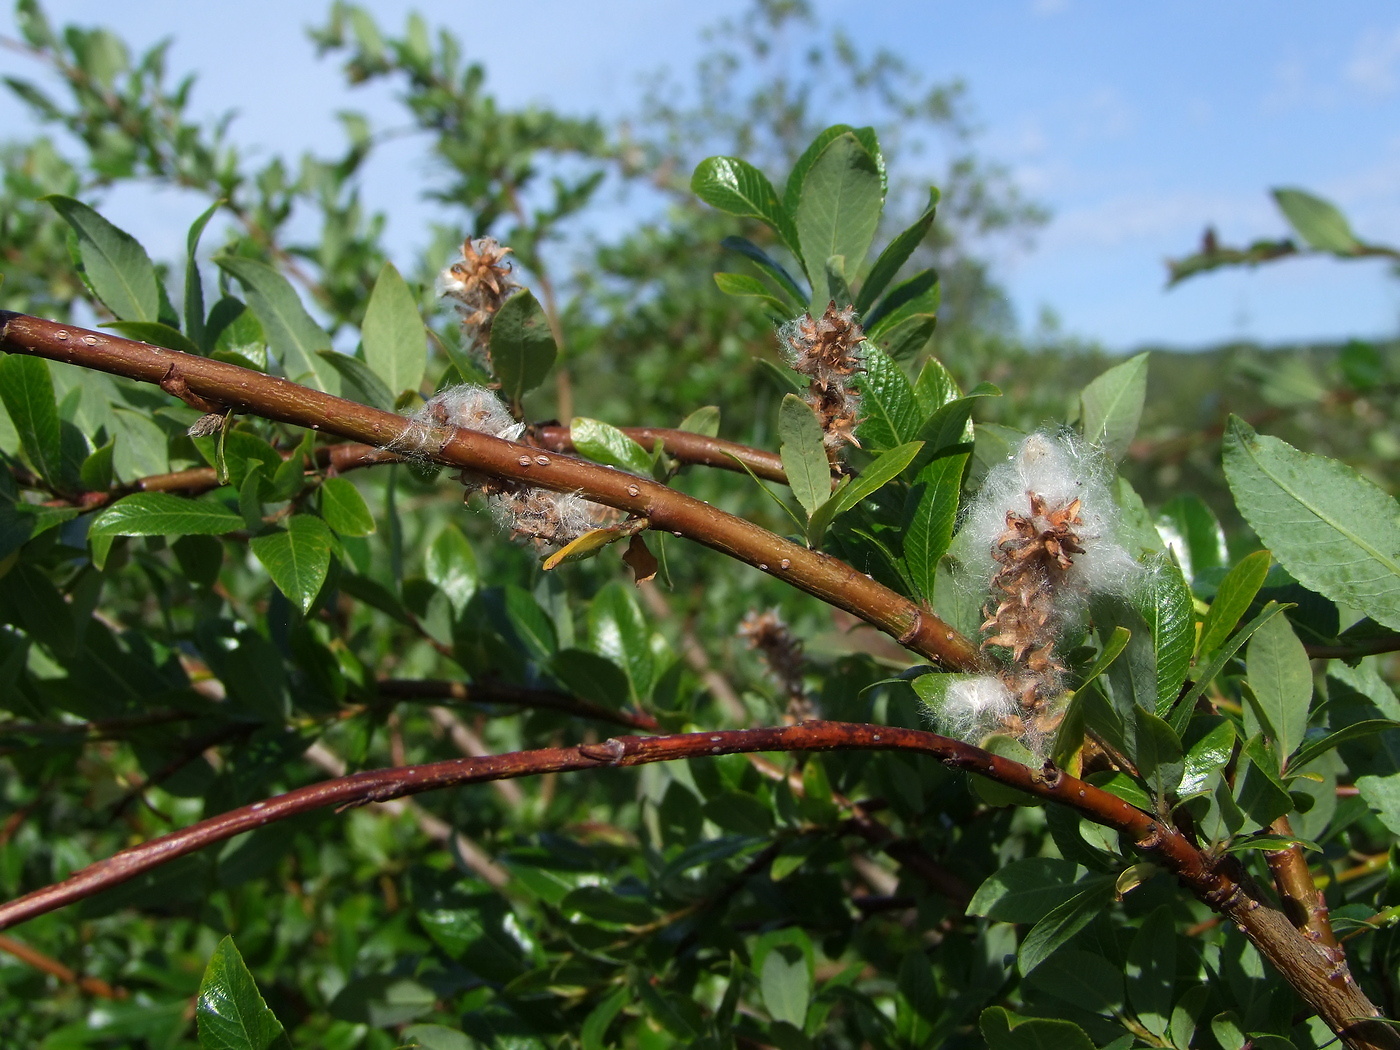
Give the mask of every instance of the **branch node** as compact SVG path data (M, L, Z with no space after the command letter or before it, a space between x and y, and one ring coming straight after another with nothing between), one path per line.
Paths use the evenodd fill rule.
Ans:
M601 743L595 744L582 744L578 746L579 753L585 757L603 764L612 765L620 761L626 753L626 745L620 740L616 738L609 738Z

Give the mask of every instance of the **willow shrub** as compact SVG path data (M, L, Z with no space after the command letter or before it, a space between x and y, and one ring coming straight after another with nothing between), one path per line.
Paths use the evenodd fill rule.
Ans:
M1186 491L1155 512L1116 471L1136 432L1150 375L1145 355L1118 363L1079 392L1077 418L1026 434L974 421L993 385L962 390L929 348L940 299L937 274L905 266L934 223L937 190L915 225L878 245L887 175L874 131L837 125L818 136L779 188L742 158L709 158L691 183L701 200L739 219L719 286L771 315L774 341L752 372L757 408L697 404L684 420L654 420L643 385L624 390L632 417L543 422L531 414L560 375L556 325L496 243L471 236L438 285L459 323L384 263L354 338L334 341L302 303L287 254L219 251L216 286L195 258L212 207L193 222L183 265L158 269L136 239L72 196L50 195L100 330L0 314L0 682L7 816L0 828L0 925L25 924L2 947L0 1021L14 1046L272 1047L681 1046L1299 1047L1395 1045L1382 1013L1395 1010L1392 841L1400 826L1393 654L1400 628L1400 507L1372 480L1231 420L1223 437L1223 472L1246 526L1226 531L1206 503Z

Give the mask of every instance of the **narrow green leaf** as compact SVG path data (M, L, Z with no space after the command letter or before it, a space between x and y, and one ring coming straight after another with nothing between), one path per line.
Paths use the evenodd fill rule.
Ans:
M362 330L365 361L393 395L409 390L417 392L427 365L426 335L414 294L392 263L386 262L379 274L367 305Z
M261 996L232 939L225 936L216 949L202 978L196 1003L196 1017L199 1042L202 1050L292 1050L282 1027Z
M882 351L867 342L863 358L864 372L858 376L857 382L861 395L861 413L863 417L856 433L863 446L876 450L890 448L917 438L922 415L911 384L901 367Z
M943 364L935 357L929 357L921 367L914 384L914 392L921 414L925 419L938 409L960 397L962 392L956 380ZM969 432L968 440L973 436Z
M798 310L808 301L808 297L794 277L779 263L761 248L748 239L737 236L727 236L721 242L721 246L744 256L752 261L775 278L779 286L790 298L789 311Z
M919 472L909 493L904 521L903 556L917 595L927 601L932 599L937 568L951 541L959 505L962 477L968 458L967 453L946 456L933 460Z
M1286 617L1278 617L1261 626L1250 639L1246 652L1249 685L1261 719L1272 738L1280 759L1286 759L1302 741L1307 728L1309 708L1313 693L1313 680L1309 659Z
M63 481L62 427L49 368L45 360L25 354L9 354L0 359L0 398L19 437L22 449L37 473L51 484L61 485Z
M756 218L768 225L792 251L798 251L798 238L790 216L766 176L751 164L739 158L719 156L706 159L697 166L691 181L691 189L702 200L714 207L739 217Z
M1280 774L1283 756L1267 742L1263 734L1257 734L1248 740L1241 749L1235 780L1235 799L1240 809L1259 827L1265 827L1294 808L1294 803Z
M41 198L53 207L75 232L85 277L95 295L121 320L154 322L159 320L160 300L156 271L143 247L131 236L110 223L90 207L70 197L55 194Z
M466 537L455 524L448 523L429 545L425 558L425 575L445 596L459 616L477 589L479 581L479 569L474 553Z
M829 498L832 489L830 467L825 449L822 429L811 406L796 394L786 394L781 404L779 416L780 455L790 488L809 517Z
M244 519L213 498L188 499L161 492L138 492L122 498L98 514L89 528L89 537L128 535L219 535L244 528Z
M1023 975L1029 974L1059 948L1097 917L1113 899L1115 894L1115 879L1109 876L1091 876L1076 884L1078 892L1055 908L1035 925L1024 938L1017 953L1018 968Z
M1132 709L1133 736L1128 748L1129 754L1157 804L1159 811L1165 809L1169 798L1179 785L1184 771L1183 750L1177 734L1162 718L1135 705Z
M188 232L185 277L183 293L184 330L190 341L199 347L198 353L205 353L209 348L206 341L205 310L202 280L196 256L200 240L205 229L217 211L226 202L218 200L208 207L192 224Z
M834 495L837 515L846 512L896 478L922 450L923 442L911 441L892 448L880 454L857 475L851 483Z
M720 272L713 275L716 284L722 292L738 297L757 298L778 315L785 316L789 311L789 305L773 293L772 289L760 280L750 275L724 272Z
M324 583L329 570L334 539L328 527L319 517L298 513L287 520L286 529L253 538L249 546L280 591L305 614L309 612Z
M1400 774L1383 775L1365 775L1357 779L1356 786L1361 796L1382 822L1393 834L1400 835Z
M604 1050L606 1044L604 1038L613 1020L630 1001L630 997L626 988L618 988L591 1011L580 1027L579 1034L582 1050Z
M257 260L228 254L219 254L214 259L218 266L242 284L250 308L260 323L272 353L279 359L288 378L301 382L309 381L328 393L339 393L340 385L335 370L318 355L318 351L331 349L331 339L308 312L290 282L276 270Z
M502 385L502 394L517 408L524 394L540 385L548 375L557 356L558 348L543 310L531 292L525 289L508 299L496 315L490 330L490 352L492 368Z
M1352 724L1302 746L1293 755L1288 764L1289 770L1301 770L1310 762L1334 749L1341 744L1354 739L1358 739L1400 728L1400 721L1388 719L1371 719Z
M1226 639L1253 602L1267 575L1272 561L1272 554L1267 550L1251 553L1229 570L1218 586L1216 595L1204 619L1199 640L1198 652L1203 655L1209 654Z
M918 316L924 316L930 319L935 319L941 300L941 286L937 273L931 269L918 272L896 285L864 318L867 336L873 340L884 340L888 333L901 324Z
M639 475L650 476L652 459L650 454L635 441L617 428L597 420L576 416L570 423L571 437L575 450L580 454L598 462L614 466Z
M974 387L966 396L955 398L933 411L920 427L916 435L918 439L924 442L924 448L915 461L915 468L920 469L929 461L959 447L966 447L973 439L972 413L979 398L1000 396L1001 391L992 384L983 382Z
M863 283L855 304L857 312L863 316L870 308L897 274L899 270L923 241L932 225L940 198L939 189L931 186L929 190L929 202L925 210L912 225L897 235L881 253Z
M1196 669L1193 686L1172 709L1168 721L1179 735L1183 733L1191 717L1196 701L1239 649L1259 627L1283 611L1285 606L1270 601L1259 614L1225 643L1205 665Z
M844 134L830 142L806 173L793 217L803 259L813 287L810 308L815 316L825 309L830 295L824 263L833 256L845 257L847 273L859 272L875 235L883 205L882 179L874 160L853 134Z
M337 477L325 479L320 488L320 512L327 525L340 535L353 537L371 535L376 529L374 518L358 488L348 479Z
M1343 213L1329 202L1305 191L1294 188L1276 188L1272 192L1278 206L1297 234L1312 248L1341 255L1350 254L1361 246Z
M410 1040L408 1047L420 1047L424 1050L475 1050L480 1044L460 1031L436 1024L414 1024L405 1029L402 1034L403 1039Z
M1081 424L1085 438L1089 443L1102 447L1110 460L1115 463L1122 458L1138 429L1147 390L1148 353L1141 353L1109 369L1090 383L1081 394Z
M1363 612L1391 629L1400 629L1400 504L1383 490L1339 461L1300 452L1277 438L1258 435L1240 419L1232 416L1224 441L1224 471L1241 514L1291 575L1306 587Z

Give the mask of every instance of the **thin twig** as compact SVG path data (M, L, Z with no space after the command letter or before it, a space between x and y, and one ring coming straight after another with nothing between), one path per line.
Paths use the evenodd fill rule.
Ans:
M100 978L84 977L62 963L31 947L6 935L0 935L0 949L36 969L54 977L62 983L75 985L86 993L105 999L126 999L128 994L125 989L114 987Z

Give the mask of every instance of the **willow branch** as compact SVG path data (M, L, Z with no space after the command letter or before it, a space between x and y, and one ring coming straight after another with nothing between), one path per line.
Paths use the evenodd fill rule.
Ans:
M1089 820L1115 830L1144 855L1176 876L1194 895L1234 922L1348 1047L1396 1049L1400 1041L1352 979L1334 980L1322 955L1279 911L1253 895L1234 859L1210 860L1176 829L1112 794L1053 768L1036 770L964 743L921 730L833 722L809 722L791 726L645 737L626 736L568 748L551 748L358 773L310 785L220 815L124 850L65 879L0 906L0 930L106 890L189 853L280 820L327 807L343 808L410 796L443 788L575 770L628 767L663 761L738 753L858 750L887 750L929 755L953 769L983 776L1047 801L1067 805Z
M985 662L976 645L934 614L830 555L814 551L653 481L565 455L545 455L537 448L465 429L446 427L436 431L423 453L436 462L555 491L582 493L586 498L648 520L652 528L673 532L751 565L876 626L919 655L948 669L974 670ZM0 311L0 349L30 354L188 392L234 409L383 448L421 428L402 417L235 365L6 311Z
M1346 968L1345 955L1341 952L1330 922L1329 908L1313 877L1302 849L1296 842L1281 850L1265 852L1265 858L1282 902L1284 912L1303 935L1332 957L1343 973ZM1288 817L1282 816L1273 822L1269 830L1288 839L1295 836Z

